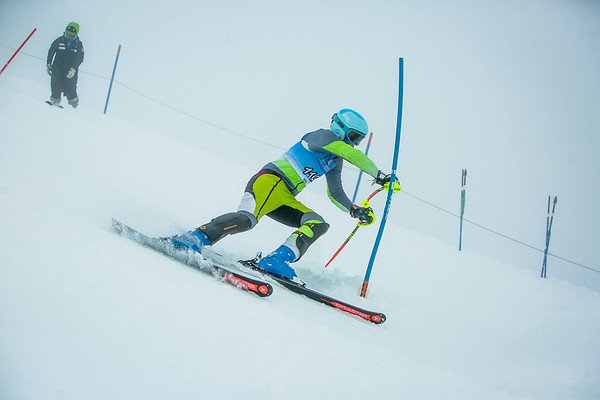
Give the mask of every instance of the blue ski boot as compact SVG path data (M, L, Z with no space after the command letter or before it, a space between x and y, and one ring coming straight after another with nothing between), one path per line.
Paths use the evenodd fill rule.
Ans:
M202 247L210 244L210 240L207 235L206 235L198 229L194 229L196 230L189 231L181 235L175 236L169 239L176 249L192 250L200 253Z
M288 247L282 244L278 249L256 262L256 265L267 272L277 276L292 279L297 276L294 269L288 265L294 261L296 257L293 251Z

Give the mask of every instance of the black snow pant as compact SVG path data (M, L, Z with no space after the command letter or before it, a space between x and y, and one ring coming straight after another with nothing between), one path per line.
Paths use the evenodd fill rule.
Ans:
M66 78L66 72L60 71L53 71L51 78L51 97L55 99L60 100L61 98L61 94L64 93L67 99L70 100L77 98L77 86L78 72L70 79Z

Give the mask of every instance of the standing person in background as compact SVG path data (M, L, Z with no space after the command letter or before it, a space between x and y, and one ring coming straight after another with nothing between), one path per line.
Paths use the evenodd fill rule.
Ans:
M79 24L71 21L67 26L64 33L53 42L48 52L46 69L51 78L51 95L49 104L55 106L60 106L62 93L64 93L70 105L74 108L78 107L79 101L77 91L78 69L84 58L84 52L83 45L78 36L79 32Z

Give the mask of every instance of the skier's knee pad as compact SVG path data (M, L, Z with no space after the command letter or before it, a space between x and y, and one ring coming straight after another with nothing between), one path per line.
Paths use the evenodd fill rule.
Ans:
M326 233L330 225L326 222L314 220L307 221L301 226L288 238L284 244L291 248L297 256L296 261L304 255L310 245L311 245L321 236Z
M300 221L301 225L303 225L310 222L316 224L321 223L325 223L325 221L322 216L313 211L309 212L304 213ZM329 227L329 225L326 226Z
M246 231L252 228L254 225L249 217L245 213L235 212L228 213L215 218L208 223L199 227L200 231L207 235L211 241L211 245L228 235L235 234Z

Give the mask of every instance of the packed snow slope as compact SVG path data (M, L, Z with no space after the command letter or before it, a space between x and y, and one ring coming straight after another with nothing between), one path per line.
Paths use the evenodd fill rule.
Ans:
M0 78L0 399L195 399L199 398L316 399L410 398L415 399L596 399L600 397L600 302L598 275L550 259L548 279L539 279L540 254L528 248L525 255L498 240L470 227L463 252L456 251L456 219L432 210L404 194L395 196L366 299L358 296L378 225L362 228L327 270L322 267L356 224L327 200L324 182L314 182L298 197L324 216L332 227L296 266L298 274L310 286L366 308L384 312L389 319L378 327L276 287L272 296L261 300L119 237L109 227L113 216L153 236L183 232L235 208L248 178L307 131L327 126L334 110L351 106L365 114L378 138L370 153L382 169L389 169L395 124L398 56L406 58L405 119L399 172L405 189L447 209L457 205L460 168L469 168L472 218L531 243L543 243L546 196L556 189L564 209L553 233L554 247L593 265L598 211L592 207L598 174L595 156L598 82L588 77L598 64L597 41L590 44L588 35L597 31L595 6L572 8L557 2L519 4L518 14L509 6L461 2L456 10L428 1L409 7L403 4L348 2L180 2L177 6L148 6L147 2L106 3L24 1L0 4L0 45L0 60L6 61L34 26L39 30ZM43 59L50 43L71 19L81 23L86 55L80 78L80 108L55 109L43 104L50 92ZM225 239L214 247L235 259L274 249L291 231L265 218L253 231ZM108 114L102 113L117 44L124 44ZM343 30L332 25L345 16L366 26ZM552 55L553 69L541 56L551 45L562 50ZM357 172L348 168L343 179L351 193ZM380 218L385 200L380 194L372 202ZM367 197L371 188L365 179L359 197ZM547 88L557 75L569 81Z
M235 207L246 179L255 171L220 157L218 149L181 144L163 133L145 130L82 104L77 110L51 108L42 102L46 86L7 75L0 82L1 98L0 175L0 399L260 398L384 398L593 399L599 396L600 334L600 297L597 293L553 278L542 280L530 271L457 250L390 223L384 236L366 301L357 296L376 228L362 228L330 268L322 266L355 223L328 203L322 186L302 193L302 200L323 212L334 227L298 264L297 271L311 286L368 308L386 312L389 321L378 327L312 302L278 287L270 298L259 299L116 236L109 228L112 215L152 235L175 234ZM253 231L224 240L215 247L233 257L251 257L256 250L271 251L290 231L266 220ZM375 198L375 208L380 213L384 200Z

